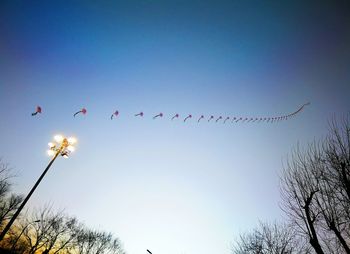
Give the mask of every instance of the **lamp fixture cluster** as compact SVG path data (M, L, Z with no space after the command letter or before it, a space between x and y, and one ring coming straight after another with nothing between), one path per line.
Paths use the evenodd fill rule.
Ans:
M67 158L68 158L71 153L75 151L75 149L74 145L75 145L77 141L76 138L72 137L67 138L61 135L55 135L54 137L54 141L48 143L49 149L47 152L49 156L61 155L62 157Z

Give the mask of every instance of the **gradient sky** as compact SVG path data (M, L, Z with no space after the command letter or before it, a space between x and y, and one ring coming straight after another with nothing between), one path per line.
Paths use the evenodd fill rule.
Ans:
M231 243L239 233L251 229L261 220L267 221L280 220L283 216L279 206L279 173L288 154L298 142L302 145L327 134L327 121L334 115L346 114L350 107L350 5L348 1L179 1L130 1L0 1L0 141L0 156L13 167L17 174L15 192L27 193L50 159L46 155L46 145L57 132L75 136L80 140L76 152L69 160L58 159L29 202L27 207L39 207L49 203L77 217L91 227L111 231L120 238L129 254L143 254L148 248L155 254L229 254ZM292 112L308 100L312 104L295 118L276 124L224 124L169 121L173 113L200 115L276 115ZM72 118L73 113L85 106L89 113L84 117ZM30 115L37 105L42 105L43 113L35 118ZM144 119L134 118L133 114L142 110L146 113ZM165 114L164 119L152 120L151 116L160 112ZM109 117L118 108L120 117L112 122Z

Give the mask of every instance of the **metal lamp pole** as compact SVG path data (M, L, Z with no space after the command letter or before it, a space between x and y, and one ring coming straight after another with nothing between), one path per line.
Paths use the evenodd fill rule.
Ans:
M0 241L2 241L8 231L18 216L29 199L48 171L53 163L59 155L66 156L68 156L69 152L68 150L67 152L67 147L70 146L70 142L68 142L67 138L61 138L63 139L61 144L58 149L55 144L49 143L49 145L51 150L49 151L55 151L54 156L45 169L30 191L17 210L0 235Z

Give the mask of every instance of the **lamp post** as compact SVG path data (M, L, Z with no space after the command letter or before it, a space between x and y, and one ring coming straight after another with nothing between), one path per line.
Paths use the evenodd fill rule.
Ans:
M48 150L48 154L53 157L41 175L32 188L19 207L0 235L0 240L1 242L10 228L31 196L53 163L59 155L63 156L64 158L68 158L70 153L74 151L76 147L72 146L76 143L76 139L72 137L68 138L66 138L60 135L56 135L54 138L55 142L51 142L48 144L50 149Z

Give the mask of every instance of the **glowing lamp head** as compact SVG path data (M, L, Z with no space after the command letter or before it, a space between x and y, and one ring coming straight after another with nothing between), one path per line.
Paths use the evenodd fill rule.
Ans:
M61 143L63 140L64 139L62 135L55 135L54 138L55 141L59 143Z
M72 137L67 138L61 135L55 135L54 138L55 141L48 143L49 149L50 147L49 151L47 151L49 156L53 156L59 154L63 157L66 158L68 158L71 152L74 152L75 150L74 144L77 142L76 138Z
M77 139L74 137L69 137L68 140L69 144L72 145L76 144L77 143Z
M75 151L75 147L71 145L70 144L67 148L67 150L71 151L69 152L74 152Z
M56 153L52 150L48 150L47 153L49 156L52 156Z

